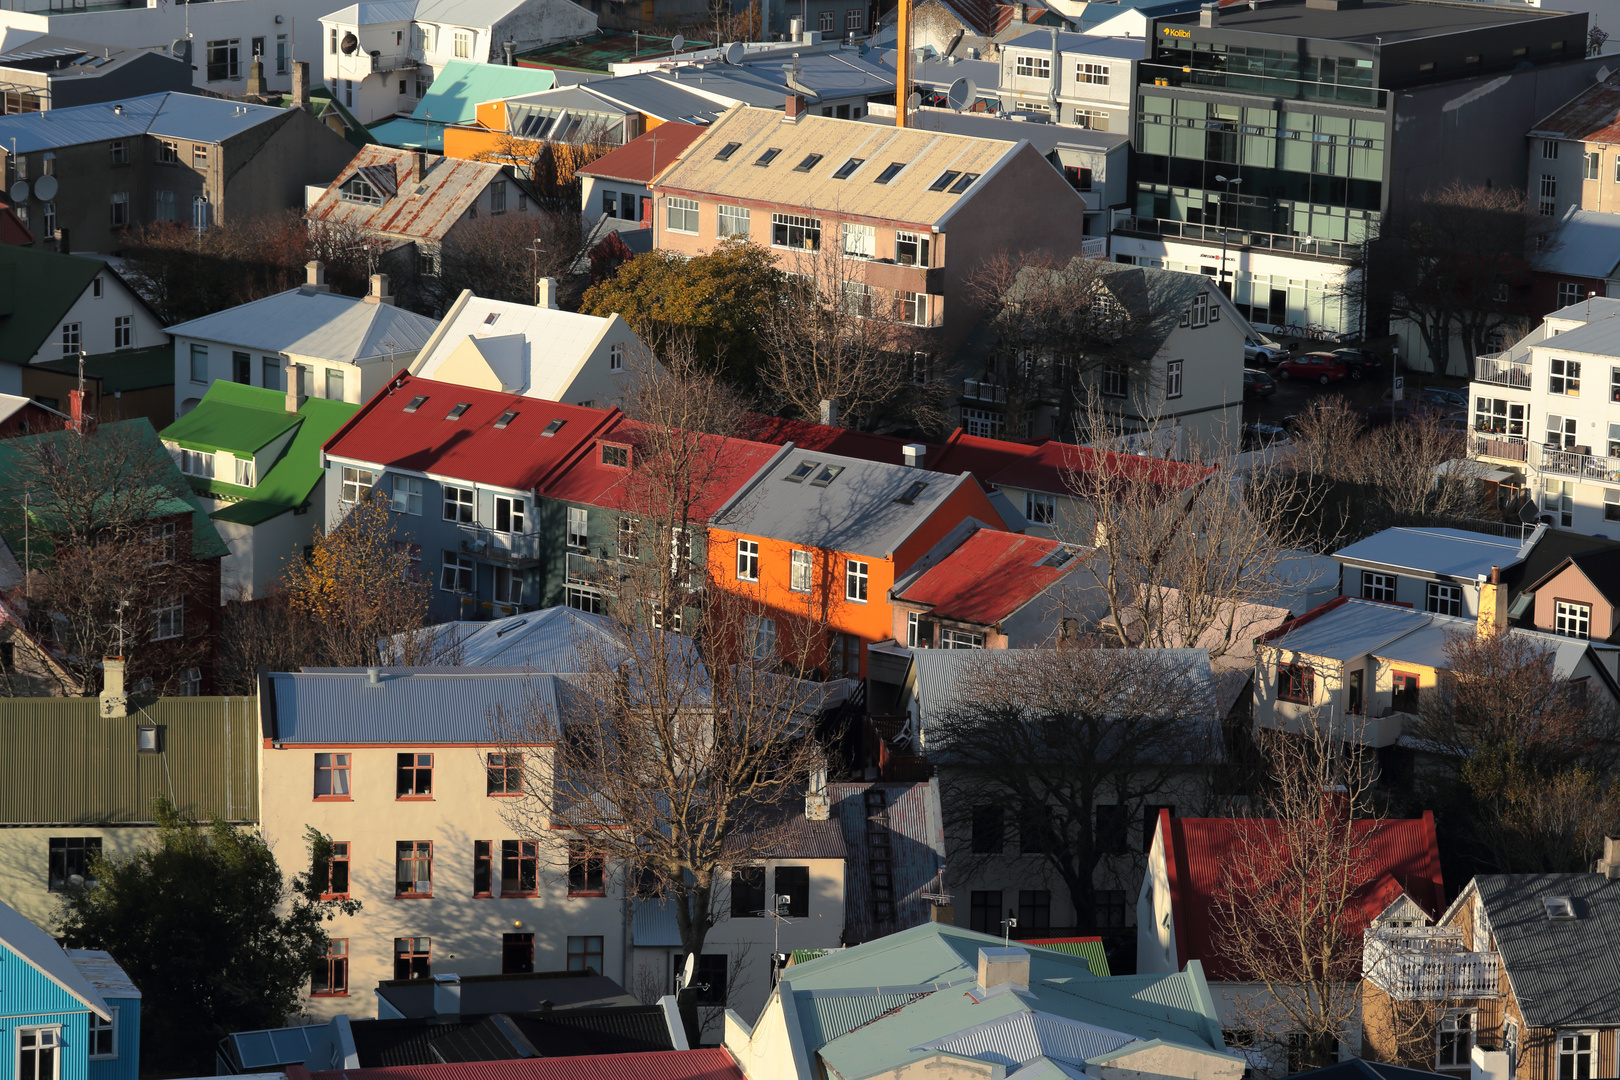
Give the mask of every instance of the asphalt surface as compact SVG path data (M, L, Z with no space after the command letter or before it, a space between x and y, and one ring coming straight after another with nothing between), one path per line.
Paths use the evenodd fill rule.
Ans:
M1391 386L1389 367L1385 366L1381 377L1358 382L1348 378L1323 386L1315 382L1280 378L1276 366L1250 361L1245 366L1268 372L1276 383L1278 393L1268 398L1247 398L1244 403L1243 421L1280 425L1286 417L1300 413L1316 400L1335 395L1342 397L1365 418L1366 409L1383 401ZM1411 399L1426 386L1437 386L1462 390L1466 395L1468 383L1466 379L1403 370L1403 397ZM1332 351L1328 349L1297 348L1292 355L1310 351Z

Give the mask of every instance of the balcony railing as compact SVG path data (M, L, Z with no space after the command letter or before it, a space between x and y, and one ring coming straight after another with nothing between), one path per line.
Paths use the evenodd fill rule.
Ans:
M539 534L517 534L497 531L483 526L463 525L459 527L461 551L489 561L506 563L514 565L534 562L540 560L541 540Z
M1477 358L1476 381L1493 385L1525 389L1531 388L1531 366L1528 362L1504 360L1494 356L1482 356Z
M1369 930L1364 936L1363 977L1394 999L1402 1001L1426 1001L1495 998L1500 995L1501 961L1495 952L1467 952L1460 927L1406 927Z
M1588 453L1586 447L1565 448L1542 444L1540 448L1540 466L1543 471L1620 484L1620 458Z
M1006 388L989 381L965 379L963 383L962 397L966 400L973 400L985 402L1006 403Z
M1218 244L1224 241L1231 247L1260 249L1342 260L1352 260L1359 256L1362 245L1302 236L1198 224L1130 215L1115 215L1114 231L1144 235L1184 239L1204 243Z
M1475 433L1472 438L1472 453L1477 456L1523 463L1527 461L1528 443L1522 438L1515 438L1499 434Z
M1105 236L1082 239L1082 256L1090 258L1106 258L1108 254L1108 240Z
M420 51L409 52L386 55L376 52L370 53L370 65L372 73L386 73L398 70L421 67L422 57Z

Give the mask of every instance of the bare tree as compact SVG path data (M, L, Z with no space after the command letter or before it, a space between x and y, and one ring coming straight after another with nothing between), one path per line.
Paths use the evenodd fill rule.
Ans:
M535 304L538 277L569 278L583 253L584 227L576 205L573 213L542 212L536 215L512 213L489 215L463 223L449 233L441 245L436 278L423 280L437 310L445 310L467 288L479 297L516 303Z
M316 632L307 614L295 605L285 589L275 589L269 595L256 600L245 599L241 592L222 607L219 674L221 693L236 695L257 694L259 670L294 671L317 660Z

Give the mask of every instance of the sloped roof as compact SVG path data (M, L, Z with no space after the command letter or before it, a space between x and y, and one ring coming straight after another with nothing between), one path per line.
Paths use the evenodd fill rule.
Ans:
M1130 315L1123 337L1096 351L1135 358L1153 358L1179 325L1182 316L1200 294L1216 293L1209 280L1201 274L1103 262L1077 255L1066 268L1058 269L1026 268L1019 273L1020 282L1027 275L1051 276L1077 274L1088 275ZM1020 286L1016 281L1011 291L1015 295Z
M845 913L843 939L852 945L924 923L931 919L933 902L922 895L938 878L946 857L937 778L915 783L879 782L828 783L831 816L841 828L849 859L845 879ZM867 836L880 831L890 836L888 868L895 917L880 919L873 890L871 846ZM878 805L883 806L881 822L872 822Z
M584 175L649 184L662 168L672 162L703 133L705 127L676 121L661 124L594 161L577 172Z
M389 304L377 303L302 286L167 328L170 335L239 346L249 349L315 357L336 362L354 363L419 350L438 325L438 321Z
M904 449L910 442L898 437L858 431L835 426L750 413L745 415L742 428L748 438L777 445L792 442L798 449L820 451L894 465L905 465ZM925 465L929 455L936 454L939 448L922 443L926 448Z
M310 1073L311 1080L747 1080L725 1049L700 1049L545 1058L528 1058L519 1060L317 1071Z
M0 393L0 425L10 420L25 409L33 410L37 414L35 418L42 421L51 417L57 426L71 419L68 415L41 404L29 397Z
M1620 882L1598 874L1478 875L1472 883L1483 901L1508 979L1527 1025L1536 1029L1620 1025L1620 998L1613 990L1620 982ZM1543 900L1553 896L1569 897L1575 909L1576 919L1550 921Z
M1620 556L1609 550L1587 552L1570 557L1542 578L1527 587L1532 590L1538 590L1548 581L1568 567L1576 568L1612 605L1620 606Z
M617 410L593 409L437 382L401 373L325 444L328 455L383 466L436 474L523 491L530 490L617 416ZM494 426L507 411L517 414L503 430ZM469 406L458 419L449 419L449 413L461 403ZM553 435L543 434L553 421L562 422ZM417 397L426 398L414 412L406 412Z
M665 1012L660 1006L635 1005L471 1015L464 1009L452 1023L425 1017L351 1020L350 1029L361 1068L522 1059L536 1055L547 1058L674 1049Z
M48 934L8 905L0 903L0 943L41 975L104 1019L112 1020L111 1010L99 992L79 969L72 958ZM11 1009L15 1013L20 1005L26 1011L24 1003L19 1001Z
M705 93L701 94L691 87L682 85L683 80L652 73L643 73L604 80L597 80L580 87L596 97L658 120L704 126L713 122L727 106L706 94L725 94L721 79L710 76L699 83Z
M1611 143L1620 142L1620 76L1612 76L1605 81L1588 86L1531 127L1530 135L1588 142Z
M1104 946L1101 938L1096 936L1061 938L1023 938L1019 944L1038 946L1083 957L1088 963L1093 974L1104 976L1110 975L1110 970Z
M551 1002L556 1009L593 1008L636 1005L637 1001L613 980L588 970L581 971L528 973L521 975L459 975L462 1010L473 1014L530 1012L539 1009L543 1002ZM430 1018L437 1015L433 983L422 980L390 981L378 984L377 995L405 1017Z
M475 122L477 104L549 89L556 84L555 74L545 69L454 59L445 62L412 114L414 121L432 120L437 123L462 124ZM464 20L467 16L458 12L457 19Z
M103 394L174 385L174 343L168 342L164 344L92 355L85 357L84 371L87 378L100 379ZM77 357L39 363L36 367L76 375L78 371Z
M1612 276L1620 256L1620 215L1584 210L1572 205L1560 223L1553 237L1534 257L1533 268L1539 272L1566 276L1604 279Z
M431 157L425 174L419 173L417 153L392 147L374 145L363 147L305 214L307 220L328 222L404 238L440 240L490 184L505 173L503 165L446 157ZM377 166L393 167L398 177L397 193L377 205L341 200L339 189L361 169Z
M1157 827L1162 835L1169 881L1178 963L1200 960L1213 980L1243 978L1219 953L1216 902L1223 893L1223 874L1248 834L1275 834L1277 821L1263 818L1179 818L1162 811ZM1350 827L1370 860L1381 867L1384 875L1366 885L1352 902L1358 918L1368 923L1394 899L1389 879L1434 918L1445 910L1446 902L1433 814L1426 810L1420 819L1352 820Z
M1407 1068L1360 1058L1351 1058L1329 1066L1296 1074L1289 1080L1434 1080L1435 1072Z
M1079 563L1058 541L979 527L920 575L896 584L894 598L930 606L932 615L985 626L996 625L1054 586Z
M17 245L31 245L36 241L36 237L28 226L23 222L9 203L0 202L0 244Z
M285 410L286 394L223 380L215 380L197 407L160 432L160 437L191 449L220 450L250 455L300 423L299 415ZM238 393L237 388L258 393Z
M108 952L102 950L68 949L66 953L80 973L105 998L128 1000L141 998L141 992L134 984L127 974Z
M927 459L926 468L944 473L971 472L985 488L1004 487L1070 496L1089 497L1097 492L1087 486L1087 478L1098 475L1164 486L1168 489L1183 490L1214 474L1214 469L1199 464L1156 459L1047 440L1019 443L968 434L959 428L944 442L941 452Z
M409 366L413 374L435 379L447 359L469 338L479 341L497 338L515 345L509 370L498 371L506 388L536 398L560 401L583 363L613 323L614 319L541 306L488 299L465 292L455 303L429 344ZM619 329L627 345L636 340L632 331L620 321ZM506 384L508 374L517 381Z
M582 671L581 645L595 635L605 642L613 642L610 626L603 617L564 607L552 607L493 620L456 622L433 628L441 633L448 629L454 640L457 666L523 668L537 672L569 673Z
M1521 541L1500 536L1451 528L1427 527L1398 527L1387 529L1340 549L1331 556L1336 560L1383 565L1472 581L1489 574L1492 567L1506 568L1527 553Z
M103 259L69 255L6 244L0 246L0 361L26 365L46 342L58 333L62 319L99 273L110 271ZM45 113L24 114L41 117ZM54 113L68 110L50 110Z
M179 92L166 92L139 97L0 117L0 138L8 148L14 139L18 154L149 134L215 144L267 122L288 117L285 109Z

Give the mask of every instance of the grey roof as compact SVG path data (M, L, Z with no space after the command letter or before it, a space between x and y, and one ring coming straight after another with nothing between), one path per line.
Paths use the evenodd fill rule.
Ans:
M724 109L723 105L684 87L649 74L641 74L597 81L578 91L598 96L627 108L665 120L711 123Z
M1397 527L1384 530L1335 552L1333 559L1383 565L1473 581L1489 573L1493 566L1505 568L1517 562L1526 553L1521 541L1494 535L1450 528Z
M491 27L521 4L524 0L367 0L338 10L322 17L323 21L367 25L417 20L429 22L451 22L456 25L474 28Z
M955 57L939 57L931 54L921 62L913 65L913 77L916 82L945 90L958 79L968 78L973 81L980 95L994 97L998 89L1002 66L996 61L959 59Z
M11 146L14 139L17 152L22 153L151 134L214 144L288 113L282 109L170 91L131 99L0 117L0 145Z
M1142 38L1128 38L1061 32L1057 34L1059 51L1063 53L1077 53L1140 60L1146 57L1147 41ZM1051 33L1045 29L1039 29L1000 43L1003 49L1050 49Z
M1351 1058L1333 1065L1293 1075L1289 1080L1434 1080L1435 1073L1425 1070L1412 1069L1358 1058Z
M1429 616L1411 609L1378 602L1349 598L1342 604L1267 642L1270 646L1311 656L1347 661L1372 653L1394 640L1427 624Z
M595 84L583 85L559 86L548 90L507 98L509 128L519 129L519 118L525 114L520 111L513 115L513 109L565 109L575 113L599 113L622 116L637 111L632 107L619 105L591 91Z
M1367 0L1359 7L1332 10L1310 7L1305 0L1269 0L1253 9L1234 4L1221 9L1221 30L1324 40L1357 41L1372 45L1380 38L1385 43L1439 37L1455 33L1554 17L1557 12L1508 8L1504 6L1480 4L1440 4L1406 0ZM1196 14L1169 17L1166 22L1185 24L1198 22Z
M1572 206L1565 216L1551 242L1534 260L1534 268L1539 272L1568 276L1605 279L1611 276L1620 260L1620 215L1584 210Z
M1576 352L1604 356L1620 356L1620 319L1613 314L1600 314L1594 309L1592 322L1565 331L1538 343L1536 347L1558 351Z
M238 1032L227 1035L222 1041L245 1074L314 1061L330 1063L333 1029L332 1024L308 1024L284 1028Z
M380 685L370 686L365 669L270 674L265 737L292 744L323 745L364 744L435 744L492 745L499 741L492 727L492 712L498 707L513 711L535 706L555 712L565 693L555 675L537 675L517 669L484 668L380 668Z
M634 1006L640 1003L611 978L592 973L537 972L527 976L501 975L459 976L461 1011L463 1015L498 1013L523 1013L538 1010L542 1002L549 1001L557 1008L596 1008L614 1006ZM405 982L385 982L377 986L376 994L404 1017L430 1017L435 1015L433 984L425 979Z
M770 466L763 470L716 515L714 524L727 530L845 552L887 558L962 485L975 483L970 474L948 476L907 467L796 449L790 442ZM842 470L826 486L815 486L813 479L827 465ZM785 479L805 461L816 465L809 475L797 482ZM908 501L901 502L918 483L926 485Z
M602 617L563 607L553 607L488 621L460 621L424 629L460 667L500 667L546 673L579 673L588 665L580 649L594 638L617 652L610 623Z
M832 816L840 825L849 854L845 882L844 941L858 943L929 921L934 903L922 895L936 882L944 866L945 848L937 778L921 782L830 783L828 787ZM886 837L891 891L895 910L892 918L879 918L872 886L874 836Z
M956 113L948 109L923 108L916 111L914 128L1015 143L1026 139L1043 156L1066 149L1106 152L1126 145L1130 139L1127 133L1098 131L1067 125L1031 122L979 113ZM893 115L875 115L870 113L862 117L863 122L893 126Z
M40 974L103 1018L112 1020L110 1008L97 990L58 943L37 926L10 906L0 903L0 943Z
M105 998L115 1000L140 999L142 995L128 975L107 951L69 948L66 953L81 975Z
M51 82L71 81L81 78L93 78L108 74L137 58L153 53L178 66L184 63L171 55L165 49L97 43L55 34L41 34L0 54L0 68L44 73Z
M368 303L363 299L298 287L168 328L171 335L236 345L257 350L289 353L348 363L400 353L413 353L423 346L439 323L435 320L388 304Z
M1589 874L1479 875L1472 882L1484 904L1512 989L1528 1027L1549 1028L1620 1025L1620 894L1620 881ZM1571 920L1549 920L1543 900L1551 895L1571 898L1577 917Z
M1549 313L1545 318L1569 321L1585 322L1608 318L1620 313L1620 298L1600 296L1572 304Z

